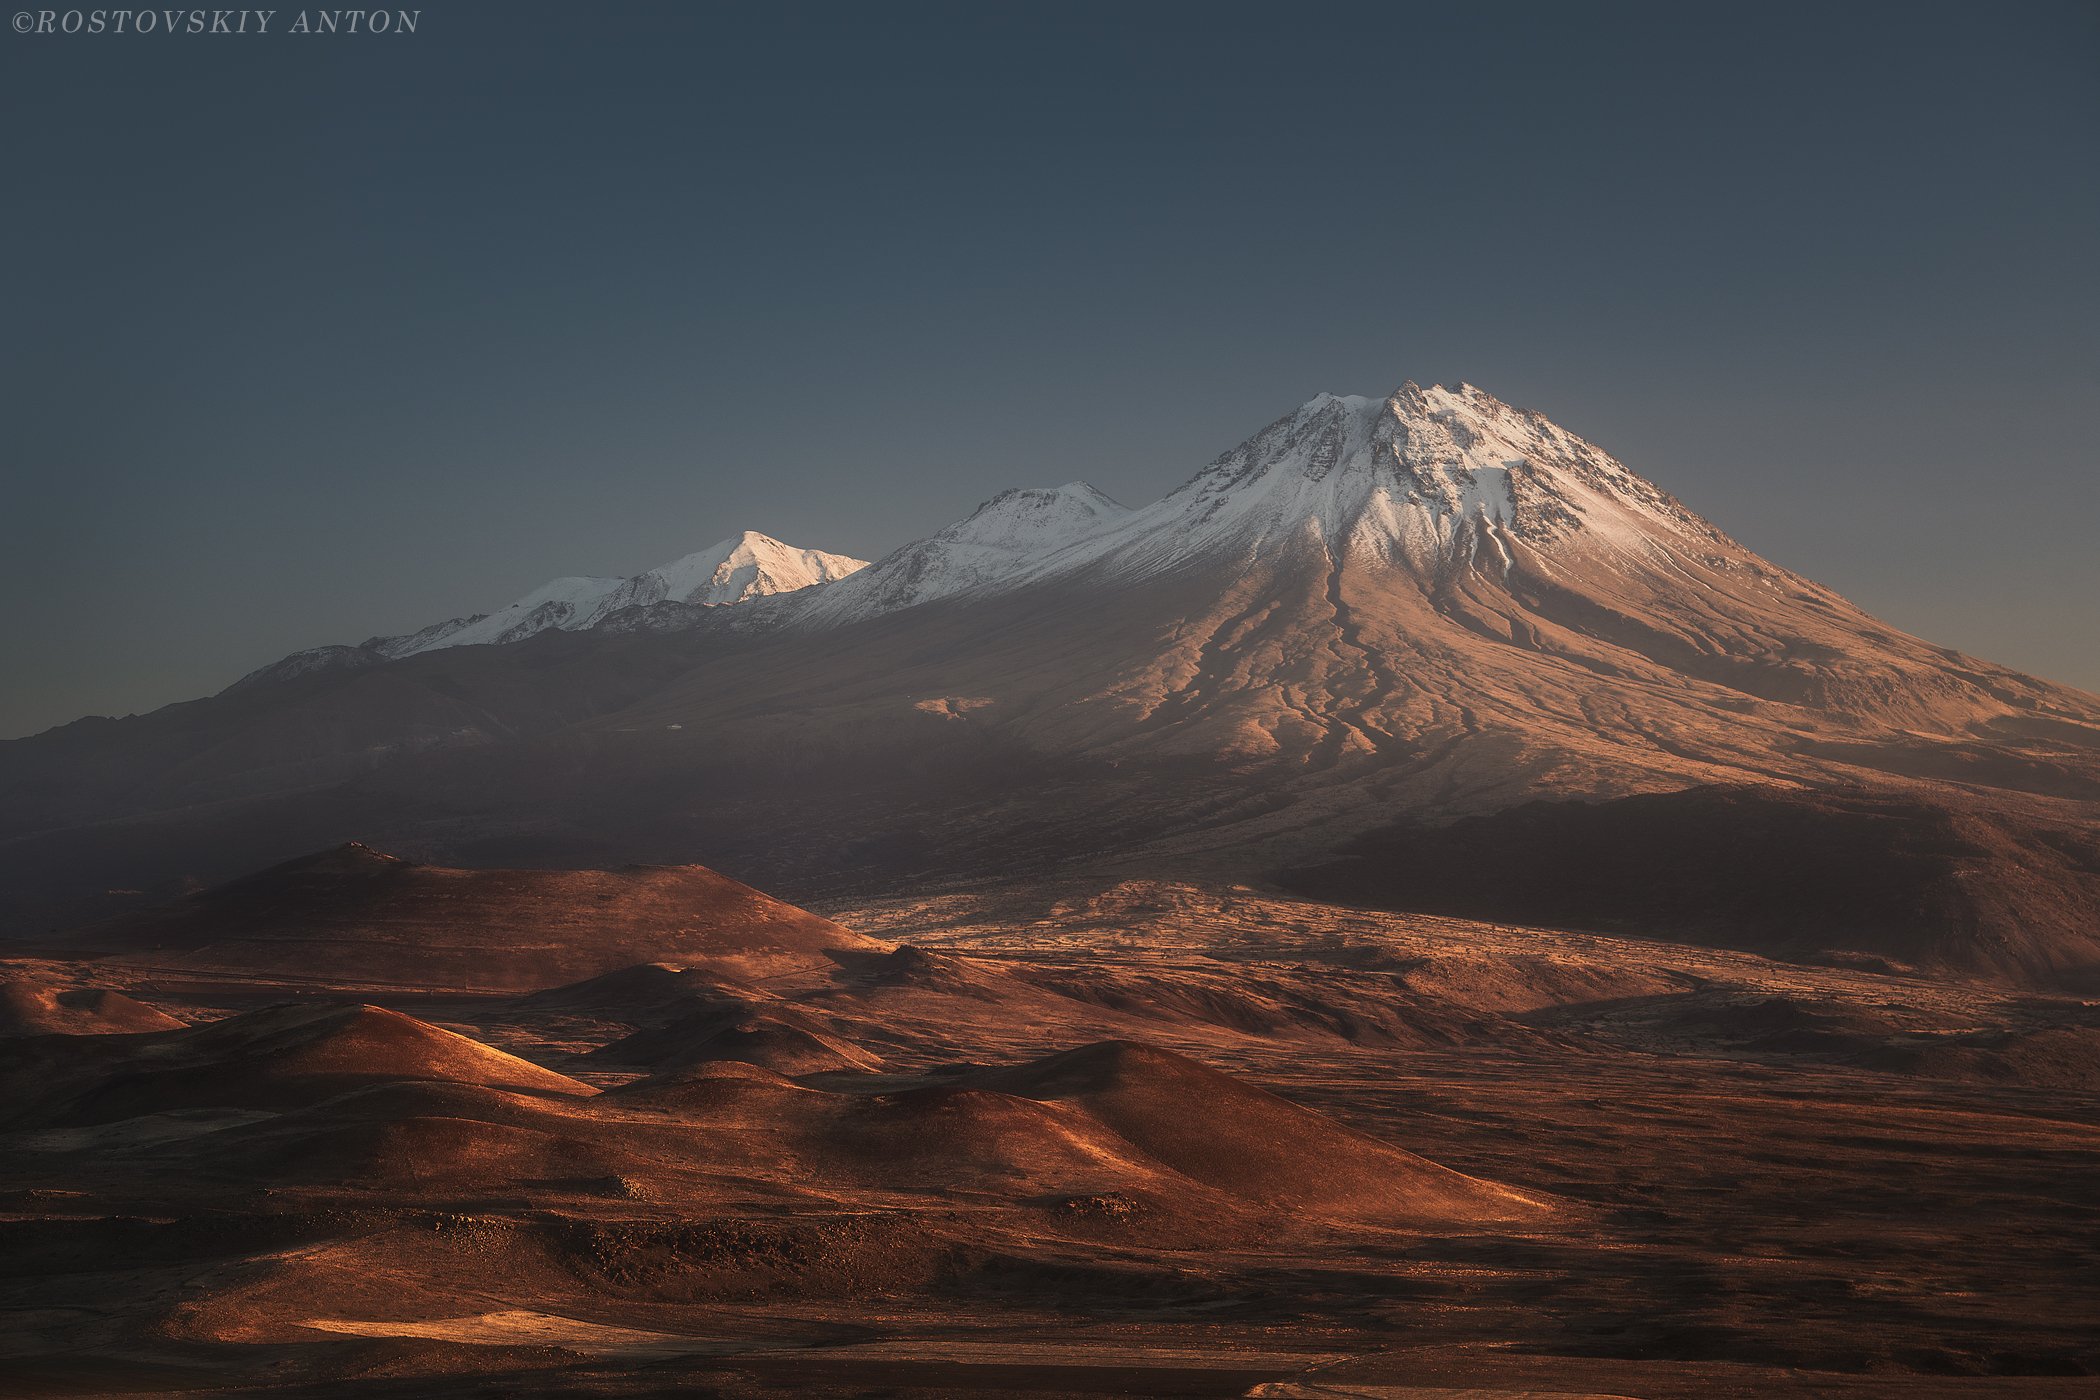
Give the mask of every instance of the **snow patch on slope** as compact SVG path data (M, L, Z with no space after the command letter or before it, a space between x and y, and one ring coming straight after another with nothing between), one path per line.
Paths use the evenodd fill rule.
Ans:
M812 595L795 615L798 622L828 624L887 613L945 598L996 593L1010 587L1038 562L1099 535L1102 529L1131 512L1087 483L1074 481L1059 487L1009 490L984 503L968 517L923 540L904 547L820 595Z
M504 643L519 640L550 628L572 629L587 626L601 613L604 602L626 582L618 578L568 577L551 581L494 613L443 623L406 636L371 640L365 646L391 659L447 647Z

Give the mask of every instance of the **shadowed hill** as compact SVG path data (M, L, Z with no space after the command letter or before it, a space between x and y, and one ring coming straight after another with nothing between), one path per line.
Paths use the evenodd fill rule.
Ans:
M835 1092L798 1086L769 1070L736 1063L706 1064L636 1082L607 1095L607 1102L652 1108L718 1131L734 1130L742 1144L775 1140L810 1182L834 1182L888 1190L986 1193L1085 1217L1090 1200L1113 1217L1129 1212L1191 1222L1247 1219L1245 1213L1282 1206L1310 1218L1404 1223L1543 1220L1557 1209L1550 1199L1460 1174L1173 1052L1128 1041L1105 1042L1004 1068L973 1071L944 1082L885 1092Z
M56 988L21 980L0 983L0 1037L31 1036L49 1034L90 1035L145 1032L178 1029L186 1023L121 993L101 988Z
M1183 1176L1239 1197L1337 1213L1456 1218L1521 1218L1546 1212L1546 1201L1456 1172L1343 1126L1320 1114L1173 1052L1137 1042L1112 1040L973 1076L966 1082L973 1087L1077 1110L1158 1163Z
M792 1005L732 1004L696 1011L669 1024L640 1030L593 1053L612 1063L649 1066L659 1070L685 1068L717 1061L743 1062L791 1075L850 1069L870 1069L880 1062L875 1057L840 1039L824 1022Z
M93 928L80 935L82 944L126 960L340 983L524 991L552 986L657 959L753 976L823 965L837 952L880 951L881 944L700 866L630 867L618 870L462 870L413 863L352 843Z
M703 969L684 969L661 963L641 963L520 997L518 1006L529 1010L602 1017L636 1026L660 1025L690 1014L693 1010L734 1002L749 994L748 988L732 979Z
M1861 954L1898 964L2030 983L2087 984L2100 975L2100 841L2090 827L2037 821L1954 799L1930 802L1863 793L1813 793L1770 788L1706 787L1599 803L1536 803L1439 827L1403 824L1359 839L1334 861L1289 872L1283 883L1315 898L1462 917L1683 939L1799 959Z
M286 1005L181 1030L147 1035L24 1041L0 1052L0 1082L15 1126L91 1124L144 1115L202 1108L281 1109L302 1106L347 1091L398 1081L439 1081L540 1094L588 1095L587 1086L471 1039L378 1007Z

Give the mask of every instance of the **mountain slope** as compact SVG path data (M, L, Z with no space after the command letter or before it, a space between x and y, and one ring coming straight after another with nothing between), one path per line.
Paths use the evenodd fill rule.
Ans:
M1341 902L1520 924L1589 929L1745 948L1771 956L1870 967L2003 975L2019 981L2091 987L2100 967L2100 824L2016 821L1976 804L1849 791L1815 792L1767 787L1701 787L1592 803L1531 803L1437 827L1410 823L1368 833L1348 845L1338 859L1286 874L1284 883L1298 893Z

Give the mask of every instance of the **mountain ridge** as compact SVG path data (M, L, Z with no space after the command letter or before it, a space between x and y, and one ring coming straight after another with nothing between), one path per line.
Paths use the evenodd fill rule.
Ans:
M1422 387L1410 381L1383 399L1322 393L1266 427L1148 507L1123 508L1083 481L1048 490L1004 492L937 535L879 561L854 584L802 599L795 618L832 624L923 601L927 591L885 587L887 574L924 574L926 545L986 535L979 522L992 515L1010 529L1001 545L1014 559L1008 574L974 579L977 590L1005 588L1106 563L1136 576L1165 571L1219 549L1254 558L1303 526L1316 525L1329 549L1380 554L1427 574L1453 563L1478 564L1487 553L1507 568L1509 532L1542 549L1589 530L1623 546L1642 533L1608 517L1606 505L1632 511L1692 543L1741 550L1719 529L1594 446L1535 413L1513 408L1472 385ZM1016 502L1033 507L1026 523L1014 519ZM877 595L857 609L849 601L857 594Z
M235 687L337 667L376 664L449 647L512 643L551 629L584 631L628 610L668 604L698 609L737 605L834 581L866 567L869 561L790 545L755 530L745 532L632 577L566 576L551 580L495 612L457 617L405 634L372 637L355 646L325 645L296 652L236 680Z

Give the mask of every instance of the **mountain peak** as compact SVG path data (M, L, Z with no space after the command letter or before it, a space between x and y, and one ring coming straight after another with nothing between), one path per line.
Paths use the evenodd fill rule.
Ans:
M1398 568L1425 583L1464 569L1505 575L1527 550L1535 566L1551 558L1612 556L1631 568L1651 568L1657 556L1697 552L1726 537L1593 445L1468 383L1424 386L1410 380L1383 398L1321 392L1209 465L1181 487L1148 507L1127 510L1085 483L1002 492L938 534L893 554L845 587L811 599L799 616L813 622L847 621L957 595L989 596L1057 575L1134 580L1207 560L1241 568L1313 548L1315 561L1353 559L1360 568Z
M800 618L827 623L878 615L945 598L1001 592L1042 562L1097 536L1133 513L1087 482L1073 481L1057 487L1009 489L993 496L969 515L929 537L893 552L840 589L809 599Z
M840 580L868 565L862 559L792 546L762 532L747 529L712 546L631 578L572 576L552 580L494 612L450 619L408 634L373 637L356 647L325 646L293 654L243 677L235 686L387 660L460 646L511 643L550 630L576 631L592 628L623 610L669 603L697 607L726 606Z
M626 595L610 603L605 612L624 606L669 601L700 605L726 605L793 591L842 578L866 566L865 560L790 546L762 532L746 530L736 536L627 581Z
M1083 530L1127 513L1127 509L1085 481L1074 481L1057 487L1008 489L982 504L972 514L941 533L945 536L984 544L1018 548L1048 543L1075 530Z
M1506 421L1517 422L1543 421L1536 414L1517 408L1488 391L1468 382L1423 385L1409 379L1382 400L1361 400L1400 420L1421 419L1463 420L1487 423Z
M1273 539L1315 520L1331 546L1368 548L1427 570L1486 557L1506 558L1512 539L1538 549L1591 552L1649 548L1669 539L1721 540L1719 531L1595 446L1529 410L1518 409L1471 383L1425 386L1409 379L1382 400L1322 393L1215 462L1182 490L1204 520L1255 528L1258 539Z

